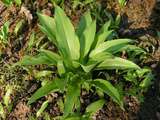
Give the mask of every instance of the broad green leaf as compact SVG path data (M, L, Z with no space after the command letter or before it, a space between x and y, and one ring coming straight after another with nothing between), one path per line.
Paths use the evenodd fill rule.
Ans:
M81 59L83 59L88 53L89 52L94 41L96 30L96 21L93 21L90 26L87 27L83 33L83 34L80 39L81 53Z
M109 69L140 69L140 67L134 63L128 60L117 57L113 57L115 58L109 58L105 60L96 67L96 69L100 70Z
M23 60L21 60L14 65L37 65L44 64L51 65L55 65L57 64L53 62L55 61L48 60L50 59L46 56L41 54L34 56L25 56L21 59Z
M65 73L66 71L64 66L63 61L60 60L59 62L58 60L57 67L59 75L61 75Z
M119 93L117 89L109 82L105 80L101 79L95 79L97 80L93 80L91 83L96 87L100 89L107 94L117 103L122 107L123 107L123 101L122 101Z
M97 46L105 41L108 37L113 31L114 30L109 30L110 24L111 26L111 21L110 20L106 22L99 31L96 36L96 41L95 39L96 43L96 47Z
M51 63L57 64L58 61L62 59L61 58L58 54L48 50L41 49L40 52L40 53L44 55L51 61L53 62Z
M64 12L60 7L56 6L55 13L56 32L56 36L58 44L58 48L61 50L62 54L65 57L63 58L70 57L71 57L72 60L78 60L80 56L80 44L78 38L76 34L73 26L71 22L67 16L66 16Z
M55 24L55 22L53 18L46 15L40 14L41 13L37 13L38 17L40 21L40 27L42 31L46 34L53 43L57 45L56 37L55 33L56 35L55 29L56 31L55 27L56 29Z
M74 105L76 104L77 100L80 95L80 89L81 91L80 86L77 82L76 84L69 84L66 92L66 98L64 108L64 116L68 116L69 114L73 112Z
M47 100L44 102L43 103L38 111L37 110L36 117L39 117L44 111L48 105L49 101Z
M107 52L103 51L105 52L102 52L93 56L90 58L89 57L89 62L92 61L101 62L107 59L108 58L113 58L114 57L111 53Z
M99 31L98 30L97 36L105 32L109 31L109 27L111 26L111 20L108 21L103 25Z
M15 2L17 5L21 5L22 1L20 0L15 0Z
M3 3L7 6L11 5L13 1L11 0L2 0Z
M105 51L107 52L111 52L109 53L113 54L120 51L121 49L122 48L128 44L129 43L133 41L129 39L117 39L115 40L107 41L103 43L101 43L98 47L91 51L93 52L90 53L90 57L91 57Z
M72 113L74 114L69 116L68 116L62 119L67 120L82 120L81 117L81 115L77 114Z
M105 60L109 58L113 58L113 55L107 52L103 52L101 53L96 55L91 58L90 57L87 64L81 64L81 66L85 72L89 72L93 69L100 63Z
M88 106L87 105L86 112L93 114L94 114L99 110L102 108L105 103L105 100L103 99L101 99L97 101L92 103Z
M98 46L106 40L107 40L107 39L113 32L113 30L108 30L110 31L105 31L97 36L96 39L97 42L95 47L97 47Z
M94 61L96 62L92 61L94 62L91 62L85 65L81 64L81 66L86 73L87 71L87 73L91 71L98 63L99 62Z
M82 16L79 24L77 30L76 28L76 32L79 38L81 37L86 28L90 25L91 25L92 21L92 19L89 11L87 12Z
M28 104L32 104L34 102L38 99L50 93L51 92L60 91L58 90L63 90L64 85L64 81L61 79L56 78L56 79L50 82L49 82L42 87L37 90L31 97L28 102Z

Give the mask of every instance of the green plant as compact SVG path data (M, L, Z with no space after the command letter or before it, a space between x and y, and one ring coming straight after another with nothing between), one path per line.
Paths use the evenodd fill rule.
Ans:
M154 80L154 75L153 75L151 70L148 68L142 68L144 69L133 71L126 72L128 73L125 75L124 76L125 81L129 81L128 82L133 84L126 90L128 91L123 94L130 95L134 96L138 98L140 102L144 102L143 101L144 98L143 93L146 92L152 83L152 80Z
M0 119L3 119L1 118L5 119L7 115L7 112L10 112L12 109L11 96L13 93L13 86L9 85L8 85L4 88L6 89L5 94L6 95L2 96L3 100L1 100L0 105Z
M21 5L22 1L20 0L2 0L3 3L7 6L11 5L13 2L17 4L17 5Z
M9 22L8 22L4 23L5 24L1 27L0 34L0 44L4 45L8 43L8 39L9 29Z
M35 92L29 100L27 104L31 104L38 99L46 95L51 92L60 92L65 93L64 107L64 111L63 118L68 120L72 118L75 120L75 118L80 119L80 118L87 119L96 111L104 105L104 100L102 99L91 104L91 106L86 108L86 113L82 116L78 113L72 113L76 108L77 112L80 110L80 101L79 99L82 88L88 90L94 88L109 95L113 100L123 108L123 102L120 95L118 91L109 81L99 78L93 78L92 73L94 71L113 69L127 70L130 69L139 69L141 68L132 62L113 55L125 49L128 44L134 42L129 39L117 39L113 40L105 41L111 33L109 29L110 22L106 22L97 34L96 31L96 21L91 19L90 12L88 12L82 17L78 27L75 32L73 25L62 9L56 6L55 11L55 19L48 16L37 13L40 21L40 27L43 32L47 35L49 39L58 49L58 53L53 52L48 50L40 49L38 55L34 56L26 56L19 62L15 65L35 65L42 64L53 65L57 66L58 76L54 80L47 83ZM90 108L95 108L94 111Z
M46 100L45 103L44 101L40 109L37 111L36 116L38 117L43 113L45 109L48 105L48 102L50 101Z
M72 0L74 10L78 5L84 6L91 3L95 1L96 0L82 0L84 1L80 0Z
M126 0L118 0L118 2L120 6L120 7L124 7L126 4Z

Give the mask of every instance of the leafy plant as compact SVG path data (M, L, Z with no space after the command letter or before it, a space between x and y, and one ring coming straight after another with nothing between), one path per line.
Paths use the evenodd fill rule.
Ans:
M75 8L79 5L85 6L86 5L91 3L95 1L96 0L82 0L84 1L80 0L72 0L73 6L73 8Z
M124 7L126 4L126 0L118 0L118 2L120 6L120 7Z
M112 32L109 30L110 22L106 22L97 34L96 31L96 21L91 19L90 12L85 13L81 19L78 28L75 30L71 22L62 9L56 6L55 11L55 19L48 16L37 13L40 21L40 27L42 31L46 34L51 42L58 48L58 52L56 53L48 50L40 49L38 55L34 56L26 56L19 62L15 65L35 65L42 64L53 65L57 66L58 76L54 80L49 82L36 91L29 100L27 104L31 104L38 99L46 95L51 92L59 91L60 92L65 93L64 108L64 112L63 117L67 120L71 120L70 116L75 120L75 118L79 119L80 117L77 118L77 113L72 113L76 109L78 113L78 111L80 107L79 102L80 93L82 88L85 89L91 89L93 87L107 94L123 109L123 102L120 95L118 90L108 81L100 78L93 78L92 73L93 71L118 69L123 70L136 69L140 69L140 67L134 63L125 59L117 57L113 55L122 51L129 44L133 42L132 40L128 39L118 39L105 41ZM92 105L86 109L86 113L83 117L87 119L92 114L104 105L104 100L96 101L94 107ZM90 109L95 107L95 111Z
M153 75L151 70L148 68L142 68L144 69L133 71L131 71L127 72L127 73L124 77L125 80L131 83L134 83L129 87L131 88L128 88L126 93L127 95L131 95L137 97L142 103L143 101L143 93L146 92L152 83L152 80L154 80L154 75Z
M3 45L8 43L8 39L9 29L9 22L8 22L4 23L5 24L1 27L0 34L0 44L4 44Z
M10 112L12 109L11 96L13 93L13 86L9 85L8 85L5 87L6 91L5 95L1 97L3 98L0 103L0 119L3 119L1 118L5 119L7 115L7 112Z
M20 0L2 0L3 3L7 6L11 5L14 1L17 5L21 5L22 1Z
M43 113L45 109L48 105L49 100L48 102L48 100L44 102L43 103L40 109L37 111L36 116L38 117Z

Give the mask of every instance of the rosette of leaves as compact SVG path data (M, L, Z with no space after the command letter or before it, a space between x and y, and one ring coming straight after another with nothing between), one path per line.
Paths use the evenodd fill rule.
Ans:
M52 92L60 92L64 93L65 97L64 104L64 111L63 118L67 119L71 119L73 116L73 119L88 119L87 117L102 107L105 103L103 99L90 104L86 109L86 113L82 116L79 116L76 114L73 115L74 111L80 108L79 101L80 103L79 97L80 98L81 89L88 89L95 88L100 90L108 95L123 109L123 102L121 98L120 94L116 88L108 81L100 78L93 79L92 74L93 71L118 69L123 70L136 69L140 69L140 67L131 61L114 56L117 53L125 49L127 45L133 42L132 40L128 39L122 39L106 40L108 36L113 32L109 29L111 21L106 22L96 34L96 21L91 18L90 12L86 12L82 17L78 26L75 30L70 20L65 14L61 8L57 6L55 9L55 14L54 18L38 13L38 15L40 22L40 28L48 37L51 42L57 47L58 51L56 53L52 51L41 49L38 55L34 56L26 56L17 64L22 65L39 65L37 64L55 65L57 68L58 74L56 78L52 81L46 84L37 90L31 97L28 102L28 104L32 104L34 102L38 99Z

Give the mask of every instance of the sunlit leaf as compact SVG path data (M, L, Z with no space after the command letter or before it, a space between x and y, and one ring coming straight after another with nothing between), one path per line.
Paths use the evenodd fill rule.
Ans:
M80 88L79 83L75 84L77 83L73 84L69 84L67 90L66 98L64 108L64 116L66 116L73 112L73 108L76 103L77 99L80 95Z
M63 90L62 88L64 87L64 81L61 79L56 78L56 79L46 84L42 87L37 90L31 97L28 102L28 104L32 104L34 102L38 99L50 93L51 92L53 92Z
M44 111L48 105L48 102L50 101L47 100L44 102L43 103L38 111L37 110L36 116L39 117Z
M45 33L54 44L57 44L56 37L56 36L55 33L56 35L55 29L56 31L55 27L56 29L55 24L55 22L53 18L46 15L45 15L38 13L37 14L40 21L40 26L41 30Z
M109 58L105 60L96 67L96 69L100 70L107 69L140 69L140 67L134 63L128 60L117 57L113 57L115 58Z
M90 53L90 57L91 57L105 51L107 52L111 52L109 53L113 54L120 51L121 49L122 48L128 44L132 42L132 40L128 39L115 39L117 40L113 40L107 41L103 43L102 43Z
M95 38L93 37L95 37L96 29L96 21L93 21L90 26L87 27L83 33L83 34L80 39L81 53L81 59L85 57L87 55L91 48L92 44L93 43Z
M74 60L78 60L80 56L80 44L78 38L76 34L73 26L71 22L68 17L67 17L62 9L58 7L56 7L55 11L55 15L56 31L56 38L58 43L58 47L60 50L63 56L66 56L63 58L70 57Z
M76 31L77 34L79 38L81 37L85 29L90 25L91 25L92 21L92 19L89 11L87 12L81 17L80 22Z
M93 80L92 83L94 85L96 85L94 86L100 89L107 94L117 103L122 107L123 105L123 101L122 101L119 93L117 89L109 82L105 80L101 79L95 79L97 80Z
M105 100L104 99L100 99L100 100L94 102L87 106L86 111L87 112L92 113L90 114L95 114L96 112L102 108L105 103Z

